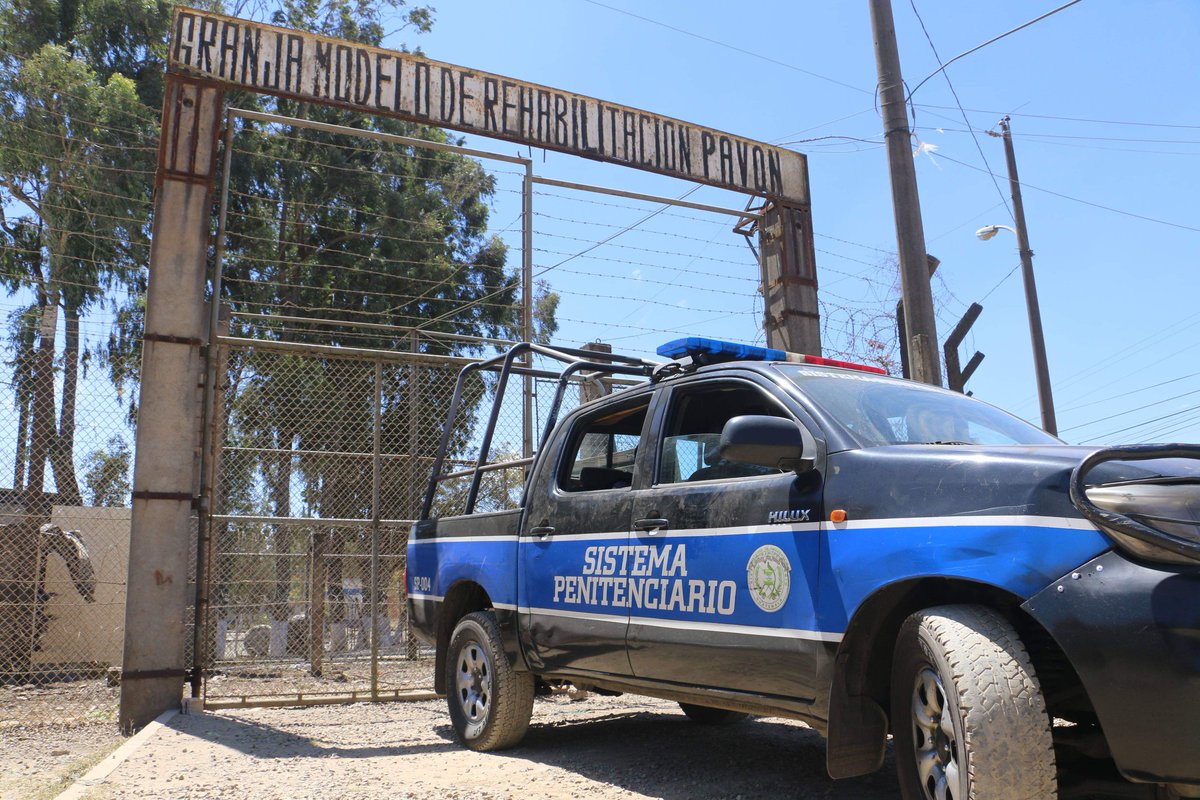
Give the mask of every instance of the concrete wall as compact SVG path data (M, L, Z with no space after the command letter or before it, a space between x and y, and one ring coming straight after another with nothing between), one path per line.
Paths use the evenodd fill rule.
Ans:
M94 567L97 583L94 603L87 603L76 592L63 560L56 555L48 556L45 590L54 594L47 606L47 612L52 618L41 643L41 649L32 656L34 664L98 664L120 665L122 659L131 512L129 508L102 508L53 506L52 521L65 530L78 530Z

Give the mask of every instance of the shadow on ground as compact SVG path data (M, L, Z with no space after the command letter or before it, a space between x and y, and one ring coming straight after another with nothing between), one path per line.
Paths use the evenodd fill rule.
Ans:
M398 739L380 724L380 737L371 737L371 743L364 743L358 734L363 724L352 717L355 706L348 705L346 722L336 723L324 721L318 726L298 732L233 714L217 713L206 714L202 725L196 726L186 717L175 717L168 723L168 727L217 743L255 758L266 759L310 759L335 757L344 759L393 758L457 751L461 749L455 742L436 738L414 741ZM286 709L301 716L305 709Z
M405 763L427 763L428 756L446 764L435 783L448 791L456 787L454 774L469 762L476 779L492 771L507 788L527 774L530 781L521 794L539 797L537 781L549 780L571 785L590 795L605 796L604 785L640 795L675 800L705 797L752 798L830 798L846 800L898 800L891 754L880 773L836 782L825 772L825 745L822 736L803 726L783 720L753 719L730 726L703 726L668 708L650 710L591 707L592 703L538 705L530 731L520 746L495 754L468 754L454 739L443 704L434 703L378 706L369 713L375 721L364 725L362 706L349 706L336 718L323 717L319 723L303 709L288 711L286 719L273 716L267 720L252 714L212 714L194 728L180 718L178 728L258 759L394 759L400 775L406 774Z
M722 726L701 725L680 714L645 713L619 713L583 720L534 725L520 747L510 752L512 756L574 772L637 793L672 800L700 797L759 797L842 798L846 800L897 800L899 795L890 752L881 772L855 779L833 781L825 770L825 738L811 729L780 720L754 718L738 724ZM438 731L440 736L453 737L447 725Z

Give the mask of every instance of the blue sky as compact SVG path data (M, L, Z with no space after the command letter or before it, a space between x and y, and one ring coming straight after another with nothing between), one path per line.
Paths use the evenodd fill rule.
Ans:
M985 244L972 235L983 224L1010 224L1002 143L986 134L1006 112L1012 119L1060 429L1071 442L1200 440L1200 309L1197 305L1200 216L1194 187L1200 183L1199 5L1188 0L1088 0L955 63L947 71L978 140L976 145L943 77L931 78L914 96L918 137L936 149L916 159L928 252L939 257L939 334L944 337L971 301L985 305L962 356L981 349L987 358L968 386L977 396L1036 421L1038 410L1015 237L1003 232ZM751 4L564 0L512 3L440 0L433 33L417 37L404 31L388 41L418 46L432 58L582 93L770 142L842 136L791 145L809 155L820 282L826 302L867 313L886 306L896 278L885 262L896 245L886 160L874 95L876 77L868 6L864 2ZM660 216L543 276L562 292L560 341L612 340L618 348L645 354L678 329L745 340L760 336L753 256L719 217L688 214ZM535 263L542 270L646 215L655 205L606 201L622 207L596 206L575 193L547 190L535 198ZM1057 2L915 2L942 61L1056 7ZM553 153L532 152L539 175L677 197L692 187L680 181ZM893 2L904 77L912 87L939 65L908 0ZM500 174L493 223L504 228L516 215L516 176ZM741 208L744 197L704 187L688 199ZM475 137L468 144L497 152L529 155L522 147Z
M1191 0L1087 0L953 64L947 71L978 140L972 138L944 78L931 78L914 96L918 137L936 148L916 158L927 248L942 261L935 287L941 337L974 300L985 306L962 355L982 350L987 358L968 386L976 396L1037 422L1038 408L1015 238L1004 231L987 243L972 235L983 224L1010 224L1002 144L986 134L1005 113L1011 113L1061 435L1070 442L1200 441L1200 279L1200 216L1195 187L1200 185L1200 5ZM896 244L886 159L874 94L876 78L868 5L864 2L731 4L719 2L544 0L514 3L438 0L434 31L422 36L400 30L386 44L418 46L431 58L560 88L801 150L809 155L820 294L834 312L832 346L838 346L847 310L862 324L894 305L899 282L889 260ZM535 198L535 268L562 296L558 341L570 344L599 339L632 354L649 355L660 342L688 333L751 341L762 339L757 263L726 217L662 207L541 186ZM533 158L538 175L660 195L741 209L746 197L613 165L469 136L469 146ZM1058 2L913 1L943 61L1053 8ZM86 376L77 453L79 460L117 432L132 442L121 407L100 369ZM904 78L914 87L938 65L909 0L893 0ZM509 263L519 265L519 174L499 163L491 226L515 246ZM104 315L84 322L84 335L93 342L107 337ZM0 476L11 474L11 453L0 453ZM636 222L635 228L600 246L596 244ZM12 415L11 396L4 394L0 409Z

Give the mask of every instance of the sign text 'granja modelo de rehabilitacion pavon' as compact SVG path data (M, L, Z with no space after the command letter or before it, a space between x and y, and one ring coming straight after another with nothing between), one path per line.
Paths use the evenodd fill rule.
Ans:
M435 61L401 51L392 51L181 7L175 14L169 61L171 69L254 90L397 117L612 162L739 191L775 197L801 205L809 204L806 160L802 154L656 114L534 84Z

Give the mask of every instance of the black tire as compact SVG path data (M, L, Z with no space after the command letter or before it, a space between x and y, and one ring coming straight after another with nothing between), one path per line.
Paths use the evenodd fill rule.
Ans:
M679 702L680 708L690 719L698 723L708 725L726 725L738 723L750 717L747 713Z
M480 751L500 750L517 745L525 734L531 718L535 679L532 673L514 671L503 648L498 625L492 612L481 611L468 614L458 622L450 639L446 663L446 681L449 712L457 738L469 749Z
M949 605L927 609L909 617L902 627L895 646L891 693L892 729L902 797L906 800L1053 800L1058 796L1050 720L1031 661L1016 631L1002 616L986 607L966 605Z

